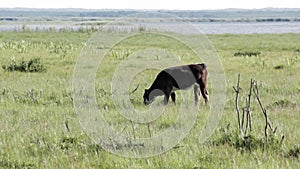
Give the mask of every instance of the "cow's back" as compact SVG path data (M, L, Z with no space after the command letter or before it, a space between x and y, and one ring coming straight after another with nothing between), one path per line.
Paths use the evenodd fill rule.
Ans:
M183 65L185 66L180 66L169 68L162 71L168 72L166 73L169 74L172 82L175 87L181 89L185 89L189 87L195 83L196 81L194 74L190 67L190 65Z

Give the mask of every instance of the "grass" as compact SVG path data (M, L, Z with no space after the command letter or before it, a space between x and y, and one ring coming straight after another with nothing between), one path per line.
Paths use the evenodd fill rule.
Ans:
M169 151L160 155L143 159L126 158L109 153L96 144L83 132L73 108L72 87L73 70L78 56L91 34L87 32L6 32L0 34L0 55L1 65L9 65L14 57L16 64L38 58L48 70L40 72L25 72L0 70L0 168L299 168L300 112L299 106L300 100L300 57L298 51L300 47L299 34L234 35L207 35L211 41L219 55L225 70L227 88L226 103L222 119L217 129L209 139L203 144L199 144L198 139L199 133L208 114L202 112L207 110L202 102L197 117L197 122L183 141ZM149 137L147 125L133 124L136 129L133 134L131 123L118 114L111 98L110 81L116 65L127 59L133 52L151 47L162 47L173 52L187 62L197 62L196 57L183 46L167 37L159 37L148 33L146 42L143 36L124 41L111 50L102 62L102 66L98 69L96 79L96 96L99 106L105 108L109 112L103 116L119 131L124 130L129 136L144 137ZM237 120L234 108L234 100L235 94L232 88L236 83L238 73L241 73L241 85L243 89L241 95L247 95L250 78L258 80L262 102L267 109L272 124L278 127L274 143L267 147L264 141L263 128L263 114L253 99L253 130L244 142L237 133ZM149 86L157 74L157 70L149 70L139 74L131 81L128 91L132 91L139 85L138 89L130 95L130 100L138 110L146 110L141 99L144 89ZM169 104L165 113L157 120L151 123L151 130L154 135L172 126L178 115L178 105ZM235 53L242 52L260 52L256 57L234 57ZM280 134L285 134L283 145L276 144L276 138L280 138ZM279 65L283 65L279 70L274 68ZM244 96L239 103L244 104Z

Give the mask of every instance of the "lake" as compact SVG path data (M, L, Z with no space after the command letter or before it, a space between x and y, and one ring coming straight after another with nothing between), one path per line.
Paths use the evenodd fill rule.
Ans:
M214 34L271 34L294 33L300 33L300 22L202 22L194 23L176 22L166 23L162 22L152 23L146 23L137 23L121 25L110 25L104 27L107 29L116 29L122 31L128 31L141 28L151 29L155 29L169 31L177 32L186 34L193 33ZM85 26L73 24L26 24L26 28L33 31L35 30L46 31L50 29L60 30L61 29L67 29L78 30L81 28L87 28L92 26ZM22 31L23 24L15 24L17 23L9 24L5 24L1 23L0 26L0 31Z

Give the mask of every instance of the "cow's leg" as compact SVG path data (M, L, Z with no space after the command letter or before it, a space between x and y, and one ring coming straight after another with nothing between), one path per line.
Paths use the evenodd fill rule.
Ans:
M175 92L172 92L171 94L171 98L174 103L176 103L176 96Z
M165 105L168 104L169 98L171 93L171 89L172 88L168 87L164 89L164 95L165 95L164 99L164 103Z
M167 105L168 103L168 102L170 95L165 93L164 101L164 105Z
M207 92L206 85L202 83L200 83L200 90L202 95L204 99L206 104L208 103L209 99L208 90Z
M195 84L194 87L194 94L195 104L197 105L200 99L200 89L199 85Z

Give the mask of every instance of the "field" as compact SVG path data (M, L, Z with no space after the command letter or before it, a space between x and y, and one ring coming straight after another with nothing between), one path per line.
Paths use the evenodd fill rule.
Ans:
M300 34L295 34L207 35L216 50L223 65L226 77L226 102L222 118L215 131L204 144L199 143L199 134L208 115L208 109L201 98L196 122L192 129L182 141L169 151L149 158L126 158L106 151L92 140L83 130L73 107L73 91L72 87L73 75L77 59L88 40L94 33L90 30L78 32L32 32L28 31L20 32L0 32L0 57L1 63L0 80L0 168L296 168L300 168L300 61ZM95 84L96 98L100 110L104 108L107 113L103 115L112 127L119 131L125 132L132 137L149 137L149 134L154 135L172 126L178 115L179 106L169 103L166 107L165 113L155 121L150 123L151 133L145 124L134 124L119 115L111 98L110 82L118 65L127 59L135 51L158 47L175 52L185 63L200 62L192 53L188 53L187 48L167 38L162 38L146 32L138 32L145 35L124 41L108 53L97 71ZM264 137L264 118L256 99L252 99L253 130L244 137L239 135L235 105L235 93L232 86L236 86L238 73L241 73L241 88L240 107L244 107L251 77L258 82L261 100L268 113L272 125L278 128L267 144ZM143 104L142 96L145 88L149 87L159 70L147 70L136 76L132 81L127 92L132 92L130 99L131 103L136 109L143 110L147 109ZM107 40L117 34L123 36L120 32L108 32ZM188 39L190 35L177 35ZM213 71L214 67L208 66L208 70ZM162 56L157 55L157 60ZM184 93L179 91L179 96ZM196 37L201 35L192 35ZM282 143L282 134L284 138Z

